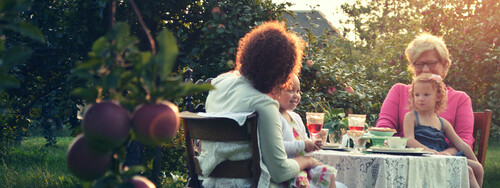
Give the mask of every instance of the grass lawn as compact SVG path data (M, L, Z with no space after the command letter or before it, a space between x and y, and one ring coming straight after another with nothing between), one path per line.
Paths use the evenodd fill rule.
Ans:
M485 188L490 188L499 187L500 183L500 141L489 140L488 146L485 165L484 167L485 171L485 174L483 186Z
M4 159L0 159L0 187L81 187L81 181L77 178L71 175L67 168L66 161L66 149L73 137L59 137L57 140L57 146L53 148L44 147L45 141L43 137L29 138L16 148L12 148L8 155ZM490 140L487 152L485 167L485 174L483 187L488 188L498 187L500 184L500 141Z
M12 148L4 159L0 159L0 187L81 187L81 181L77 178L71 175L66 164L66 151L68 146L72 139L72 137L58 137L56 147L44 147L45 139L42 137L32 137L22 142L19 146Z

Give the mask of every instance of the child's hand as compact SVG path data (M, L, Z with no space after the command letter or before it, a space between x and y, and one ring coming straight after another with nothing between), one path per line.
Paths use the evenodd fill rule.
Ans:
M314 139L314 143L320 150L322 148L323 144L323 143L322 139L316 139L315 141Z
M318 150L322 147L317 146L313 141L309 140L305 140L304 143L305 143L305 147L304 151L307 153Z
M444 155L451 156L451 154L447 152L442 152L444 151L440 152L436 152L435 154L440 155Z
M428 151L433 153L431 154L442 155L444 154L439 154L441 153L433 149L425 148L424 147L424 151Z

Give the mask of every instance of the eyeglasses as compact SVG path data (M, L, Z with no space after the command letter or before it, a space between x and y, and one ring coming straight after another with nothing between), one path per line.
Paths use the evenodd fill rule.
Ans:
M433 61L422 62L424 61L414 62L413 65L416 69L420 70L424 68L424 65L427 65L429 69L432 69L436 67L436 66L439 62L440 61L432 60Z

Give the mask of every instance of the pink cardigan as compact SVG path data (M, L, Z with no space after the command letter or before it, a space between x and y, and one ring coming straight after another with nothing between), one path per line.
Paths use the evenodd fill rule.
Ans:
M447 87L448 102L446 111L438 115L440 116L448 121L454 128L459 137L468 144L471 148L474 141L472 134L473 132L473 122L474 120L472 106L470 97L464 92L455 90L450 87ZM376 125L378 127L385 127L397 129L395 136L403 136L403 123L405 114L409 111L408 104L409 92L410 86L404 84L398 83L391 88L383 103Z

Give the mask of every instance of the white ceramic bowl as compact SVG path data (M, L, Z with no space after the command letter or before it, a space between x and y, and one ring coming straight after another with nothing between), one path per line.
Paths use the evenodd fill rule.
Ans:
M402 138L398 137L394 137L392 138L387 139L388 144L390 148L397 149L402 149L406 147L407 140L410 138Z

